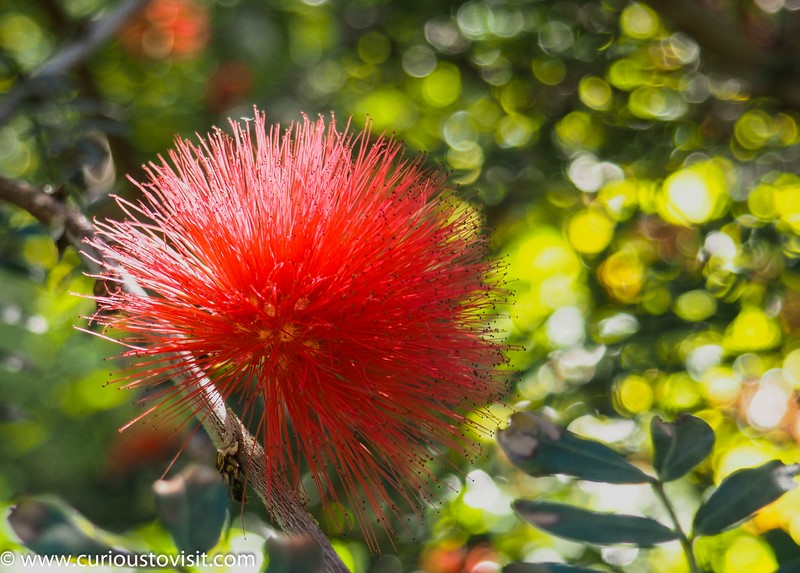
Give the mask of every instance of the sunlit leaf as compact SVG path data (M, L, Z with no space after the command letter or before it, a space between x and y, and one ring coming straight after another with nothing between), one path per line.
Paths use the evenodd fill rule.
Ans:
M520 412L511 416L509 427L498 432L498 442L512 462L533 476L543 476L557 474L563 474L590 481L613 483L639 483L650 481L649 477L614 450L602 443L580 437L569 431L554 424L545 418L529 412Z
M216 545L228 516L229 495L218 473L209 467L193 465L174 478L155 482L152 486L157 497L159 513L170 532L178 548L188 553L208 551Z
M516 500L513 504L514 509L525 519L537 527L554 535L575 541L600 545L608 545L630 543L644 547L677 539L679 534L651 518L628 515L598 513L567 505L548 502L524 500Z
M682 477L707 457L713 448L715 438L713 430L706 422L699 418L686 414L678 416L673 422L666 422L657 416L652 419L651 426L651 433L654 451L654 467L660 478L664 481L670 481Z
M699 535L714 535L734 526L765 506L781 497L785 493L796 486L793 477L800 473L800 463L788 466L778 460L772 460L758 467L742 469L729 475L699 509L694 519L694 534Z
M7 519L13 530L25 546L40 555L63 556L122 554L128 553L109 540L110 534L103 532L80 515L76 511L59 500L46 498L24 498L17 502L10 512Z

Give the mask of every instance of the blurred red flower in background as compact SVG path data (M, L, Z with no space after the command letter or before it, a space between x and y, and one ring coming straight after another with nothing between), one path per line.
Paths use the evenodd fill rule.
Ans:
M253 83L253 75L251 69L243 62L232 60L220 62L210 77L206 87L205 98L207 109L215 113L222 113L240 103L251 90Z
M208 43L210 36L210 25L207 9L193 0L152 0L142 11L123 28L120 34L120 41L124 48L132 54L144 56L154 59L164 59L172 57L190 57L200 52Z
M487 242L479 214L446 189L441 171L423 168L423 158L403 159L403 146L382 137L370 145L368 132L338 131L334 122L306 120L282 132L277 126L267 131L262 113L251 124L232 124L232 137L217 131L197 145L179 140L169 162L148 166L149 182L140 184L142 202L117 201L128 216L127 220L99 222L96 246L153 295L145 297L119 290L97 297L100 324L128 333L126 355L143 357L145 363L125 373L127 388L148 388L153 411L184 420L207 409L202 393L187 382L184 398L165 381L188 365L171 362L170 353L184 353L206 372L225 399L240 398L246 419L255 416L266 453L266 476L283 475L297 485L306 466L324 502L337 501L336 482L342 486L348 506L373 547L369 508L388 530L385 515L399 512L398 499L418 510L420 500L431 500L434 457L454 448L462 456L474 451L474 432L483 430L465 414L501 397L505 387L497 366L503 362L502 345L485 324L495 304L504 298L497 263L486 260Z
M105 461L105 475L110 479L116 481L145 467L158 468L160 472L173 457L176 448L186 441L187 436L175 432L168 428L159 428L143 425L136 425L124 432L117 434L108 450L108 455Z

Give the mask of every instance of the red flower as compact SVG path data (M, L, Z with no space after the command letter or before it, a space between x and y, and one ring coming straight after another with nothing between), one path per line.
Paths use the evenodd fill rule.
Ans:
M488 246L476 212L453 198L440 171L424 169L421 159L402 159L402 146L384 137L370 145L368 132L337 131L335 123L305 121L286 130L267 129L259 112L251 125L233 124L232 138L217 130L198 145L179 140L168 162L149 166L150 181L139 185L144 199L136 204L117 198L129 219L99 223L97 247L153 295L145 297L120 290L98 298L100 323L129 333L127 354L146 358L144 367L126 373L127 387L152 389L153 406L173 416L201 415L207 405L199 398L175 402L175 388L162 383L183 366L170 363L165 355L182 351L209 375L222 396L242 398L246 417L255 414L266 453L267 477L277 471L297 484L304 464L309 470L323 501L337 500L334 483L340 481L349 507L372 544L367 506L380 518L397 510L392 497L411 502L430 498L431 456L452 448L467 454L475 444L467 430L481 430L463 414L499 397L505 388L495 366L503 361L500 343L485 326L486 315L502 297L496 264L483 259Z
M155 59L190 57L196 55L208 44L210 37L210 26L208 10L204 5L193 0L151 0L143 10L131 21L126 24L121 31L120 40L124 48L131 53Z

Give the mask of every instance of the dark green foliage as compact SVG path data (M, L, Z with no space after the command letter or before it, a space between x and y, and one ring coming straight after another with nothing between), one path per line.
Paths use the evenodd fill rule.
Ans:
M109 534L101 531L61 501L47 498L23 498L14 505L8 516L8 521L14 531L24 545L40 555L53 556L73 556L82 555L91 556L120 553L126 553L123 549L112 545Z
M658 416L653 417L651 424L651 431L654 453L653 465L660 479L665 482L671 481L681 477L690 471L707 457L711 453L714 443L714 433L710 426L702 419L686 414L678 416L673 422L665 422Z
M320 546L314 539L307 537L298 537L288 538L280 536L269 538L266 543L266 555L268 559L268 566L263 573L324 573L322 554Z
M172 535L177 548L188 553L207 552L217 544L228 516L229 495L219 474L209 467L193 465L188 467L179 475L171 479L156 482L153 489L157 498L159 514Z
M607 446L599 442L582 438L542 417L530 412L512 414L508 428L498 432L498 442L512 462L531 475L536 476L563 474L585 480L620 484L627 483L642 483L648 481L649 477L619 454Z
M720 533L744 520L763 507L779 498L797 485L793 479L800 471L800 465L796 464L789 466L778 460L773 460L754 468L747 468L734 472L726 478L700 508L694 518L693 526L695 535L712 535Z
M566 505L540 501L518 500L514 502L514 510L522 517L537 527L557 536L576 541L599 545L607 545L629 543L644 547L678 539L678 534L655 520L637 516L593 512Z
M674 530L653 519L639 516L594 512L561 503L520 499L513 502L514 510L524 519L540 529L554 535L575 541L597 545L632 544L643 548L670 541L680 540L692 573L699 571L694 559L692 541L695 536L718 534L736 525L796 486L793 479L800 471L800 464L788 466L777 459L758 467L742 469L728 476L698 510L694 517L693 531L689 537L682 530L671 501L665 491L664 484L687 474L710 454L714 443L714 432L704 420L688 414L681 414L671 423L654 416L650 426L654 452L654 465L659 477L648 481L673 520ZM535 476L566 474L586 480L600 481L587 461L595 456L603 476L610 459L615 467L626 467L619 464L620 455L600 442L577 437L541 416L526 412L515 414L508 429L499 432L498 441L514 463ZM540 571L537 564L517 563L510 572ZM786 571L793 571L790 559ZM546 444L550 449L541 449L539 444Z

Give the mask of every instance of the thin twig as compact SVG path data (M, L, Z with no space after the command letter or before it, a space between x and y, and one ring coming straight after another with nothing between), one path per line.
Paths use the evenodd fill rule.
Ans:
M65 74L84 61L112 36L121 26L146 5L149 0L122 0L117 7L102 18L87 25L84 34L60 48L50 59L46 61L25 80L15 85L11 91L0 102L0 127L4 124L16 111L29 95L36 92L36 87L42 85L43 80L52 78Z
M664 484L659 481L652 481L651 485L657 496L665 507L668 513L677 533L691 573L700 573L693 552L692 542L686 534L681 525L677 515L664 489Z
M348 573L348 569L338 556L317 522L306 510L294 489L278 475L269 481L274 485L268 491L265 476L265 454L262 446L251 436L237 416L229 409L211 381L197 369L184 368L177 368L172 382L185 392L200 388L204 395L204 403L209 406L202 414L200 421L216 447L220 449L235 441L239 444L237 457L241 466L247 470L249 482L279 527L288 535L308 535L317 540L322 547L326 573ZM0 199L24 209L50 230L55 240L63 235L78 252L89 271L94 274L103 270L104 262L102 253L85 242L94 236L93 225L84 215L43 190L23 183L0 177ZM139 296L146 296L145 292L123 269L115 268L122 278L125 289ZM184 365L191 362L191 357L176 355L171 359Z

